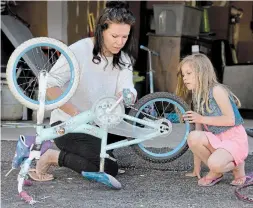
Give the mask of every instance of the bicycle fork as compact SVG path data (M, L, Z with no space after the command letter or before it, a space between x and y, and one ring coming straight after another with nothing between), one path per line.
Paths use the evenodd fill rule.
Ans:
M148 71L149 77L149 81L150 93L154 93L154 89L153 76L152 62L151 58L152 59L151 55L151 51L148 51L149 63L149 73Z
M154 83L153 76L152 61L152 57L151 57L152 55L157 56L159 56L159 53L155 52L156 51L151 50L148 48L142 45L141 44L140 49L144 50L148 52L149 67L149 71L147 73L149 76L149 83L150 93L154 93Z
M40 83L39 87L38 98L39 104L39 108L37 112L37 119L36 136L35 143L36 144L32 145L31 150L29 156L23 163L21 166L21 168L20 172L18 176L18 188L19 196L31 205L36 203L36 202L27 192L23 190L23 185L29 185L26 180L29 169L31 164L34 159L39 159L41 154L41 149L42 145L40 140L39 137L42 128L41 124L43 123L44 117L45 108L46 90L46 86L48 74L47 74L46 70L43 70L39 75L39 83Z

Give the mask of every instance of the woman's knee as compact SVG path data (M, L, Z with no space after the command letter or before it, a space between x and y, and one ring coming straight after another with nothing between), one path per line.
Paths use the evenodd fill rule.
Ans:
M189 147L193 147L201 144L202 143L202 139L200 138L203 138L203 133L201 131L197 131L193 130L195 131L191 131L188 136L187 140Z
M64 145L65 147L64 140L60 137L55 139L54 138L54 142L57 147L61 150L64 150Z

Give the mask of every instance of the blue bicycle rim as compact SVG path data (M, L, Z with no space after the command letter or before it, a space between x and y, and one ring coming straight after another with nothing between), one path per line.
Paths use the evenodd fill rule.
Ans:
M67 88L57 99L48 101L46 99L45 104L46 105L48 105L53 104L59 101L65 97L69 92L73 84L74 76L74 69L73 64L70 58L65 52L64 50L55 45L46 43L37 43L39 44L35 44L27 48L23 51L22 52L15 61L14 66L13 74L14 84L19 93L22 97L30 102L31 102L38 105L40 101L36 101L24 95L17 82L16 72L17 66L18 63L20 59L24 54L32 49L37 47L41 47L45 46L46 47L50 47L60 51L60 53L64 55L68 62L70 69L71 74L71 78L69 84Z
M188 133L190 132L190 125L189 123L185 123L186 127L186 129L184 137L180 143L171 151L166 153L158 153L160 154L154 153L146 149L140 142L140 144L136 144L142 149L142 151L154 157L160 158L167 157L174 155L176 153L186 144L187 140ZM174 104L180 111L183 115L185 112L185 111L181 105L175 101L171 99L167 98L156 98L158 99L154 99L148 102L140 108L140 109L137 113L135 117L138 117L143 109L147 106L152 104L152 103L164 101Z

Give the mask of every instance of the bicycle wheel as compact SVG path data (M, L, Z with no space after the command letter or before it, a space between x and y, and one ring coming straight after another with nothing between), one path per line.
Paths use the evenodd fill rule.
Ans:
M36 93L39 85L38 78L42 71L46 72L50 77L55 79L59 77L59 73L64 73L69 75L70 79L66 82L62 88L63 92L60 96L53 100L45 100L45 110L51 110L59 107L66 103L73 95L79 83L79 68L78 63L74 55L68 47L63 43L57 40L50 38L43 37L39 38L34 38L27 41L22 44L15 49L10 58L7 65L6 74L7 81L11 92L18 101L28 108L35 110L39 110L39 102ZM54 58L56 53L61 55L58 61ZM49 51L45 54L45 47ZM54 50L54 54L48 52Z
M172 132L167 135L154 138L132 146L135 152L143 158L149 161L157 163L161 163L170 162L176 159L186 152L188 148L187 141L187 137L192 128L190 124L182 121L181 117L189 108L186 103L174 95L166 92L157 92L145 96L137 102L137 104L130 110L129 115L142 119L156 122L160 122L167 125L172 128ZM137 123L133 123L133 125L143 128L146 127Z

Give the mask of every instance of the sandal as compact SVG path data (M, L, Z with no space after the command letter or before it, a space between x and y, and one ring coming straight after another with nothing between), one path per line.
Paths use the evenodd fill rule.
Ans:
M198 181L198 185L204 187L209 187L214 185L221 181L223 177L223 175L219 176L221 177L215 178L207 178L207 176L205 176ZM201 184L200 182L201 180L208 183L205 184Z
M246 176L239 177L234 179L230 184L230 185L235 186L239 186L244 185L250 182L253 182L253 177L251 176L244 175Z
M28 173L29 177L35 181L45 182L46 181L50 181L54 179L54 178L52 174L43 173L39 173L41 174L36 173L36 169L30 169Z

